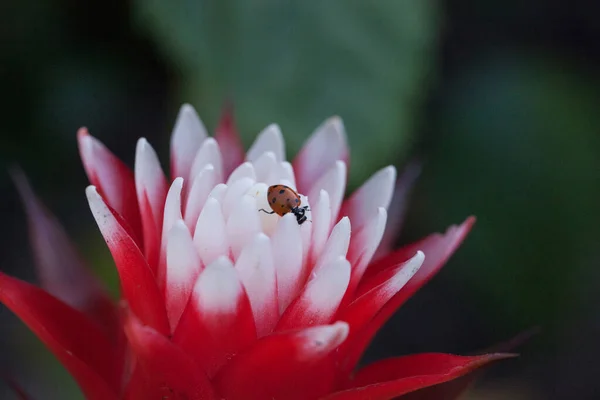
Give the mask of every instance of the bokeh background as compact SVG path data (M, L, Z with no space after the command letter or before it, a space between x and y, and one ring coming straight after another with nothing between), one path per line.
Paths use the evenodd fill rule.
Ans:
M274 121L282 126L291 157L319 122L336 113L344 119L353 151L350 182L353 188L378 168L391 162L400 168L416 159L422 165L400 241L410 241L476 214L478 222L465 244L434 280L406 304L378 337L367 359L424 351L467 352L478 351L537 325L543 331L520 348L522 356L491 369L467 398L472 399L600 399L600 161L600 1L496 0L281 1L121 0L88 1L62 0L10 0L0 3L0 269L28 280L35 280L22 207L7 170L18 163L30 177L38 193L63 222L99 275L114 287L115 275L105 246L89 212L83 191L88 182L79 163L75 139L76 129L83 125L132 165L136 138L145 135L166 160L170 130L181 102L192 102L209 128L214 128L222 105L228 98L235 102L237 120L246 146L264 126ZM0 369L11 372L38 399L81 399L74 382L27 329L4 308L0 308ZM13 398L1 382L0 398Z

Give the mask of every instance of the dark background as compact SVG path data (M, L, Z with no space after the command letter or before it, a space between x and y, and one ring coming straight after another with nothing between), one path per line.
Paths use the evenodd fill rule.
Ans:
M259 1L139 0L135 1L11 0L0 4L0 262L0 269L25 279L34 280L23 211L6 170L17 162L29 175L40 195L61 219L100 275L114 286L115 276L104 244L89 213L83 192L87 182L79 162L74 133L82 124L131 165L137 137L146 136L166 161L170 131L181 102L192 102L209 128L214 128L222 104L228 97L235 102L238 121L246 146L267 123L278 122L284 131L290 157L320 121L336 113L344 119L353 151L350 183L353 188L377 169L391 162L400 168L415 157L423 162L423 172L416 186L401 241L412 240L475 214L479 220L462 248L435 280L410 300L379 335L368 359L424 351L467 352L478 351L537 325L543 332L520 348L523 356L492 369L467 398L474 399L600 399L600 185L600 3L594 1L476 0L336 1L319 2ZM36 339L4 308L0 308L0 369L12 371L36 398L81 398L71 379ZM11 398L7 389L0 385L0 398Z

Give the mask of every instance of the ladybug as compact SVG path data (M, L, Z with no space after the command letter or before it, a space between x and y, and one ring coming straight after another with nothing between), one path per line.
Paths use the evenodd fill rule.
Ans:
M291 212L296 218L299 225L300 225L307 221L306 212L310 211L308 206L301 206L301 200L299 194L289 187L285 185L271 185L267 191L267 198L272 211L269 212L261 208L259 211L262 211L268 214L276 214L282 216Z

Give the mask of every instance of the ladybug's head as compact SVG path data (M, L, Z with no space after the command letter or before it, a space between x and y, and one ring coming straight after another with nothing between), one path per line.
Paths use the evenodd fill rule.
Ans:
M309 211L308 206L304 206L302 207L293 207L291 211L295 216L299 225L300 225L307 221L306 212Z

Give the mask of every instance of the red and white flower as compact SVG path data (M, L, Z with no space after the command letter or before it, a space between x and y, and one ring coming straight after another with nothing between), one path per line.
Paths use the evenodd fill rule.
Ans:
M471 229L474 218L392 252L389 247L398 221L386 225L396 179L396 170L389 166L374 174L362 187L344 201L349 153L341 120L334 116L318 127L292 163L286 161L283 137L277 124L265 128L245 155L234 128L231 113L227 112L212 139L191 106L182 106L171 139L171 179L166 178L153 147L143 138L138 141L133 172L83 127L78 134L81 157L91 184L86 191L91 211L112 254L120 278L122 297L118 307L88 271L57 221L44 209L22 177L17 179L28 213L43 290L0 273L0 301L15 312L41 339L72 374L88 399L250 399L390 399L452 380L505 355L499 354L465 357L442 354L423 354L387 359L355 371L361 356L377 331L401 305L439 270ZM300 226L293 215L270 215L257 210L269 208L266 191L272 184L284 184L296 190L309 208L308 221Z

